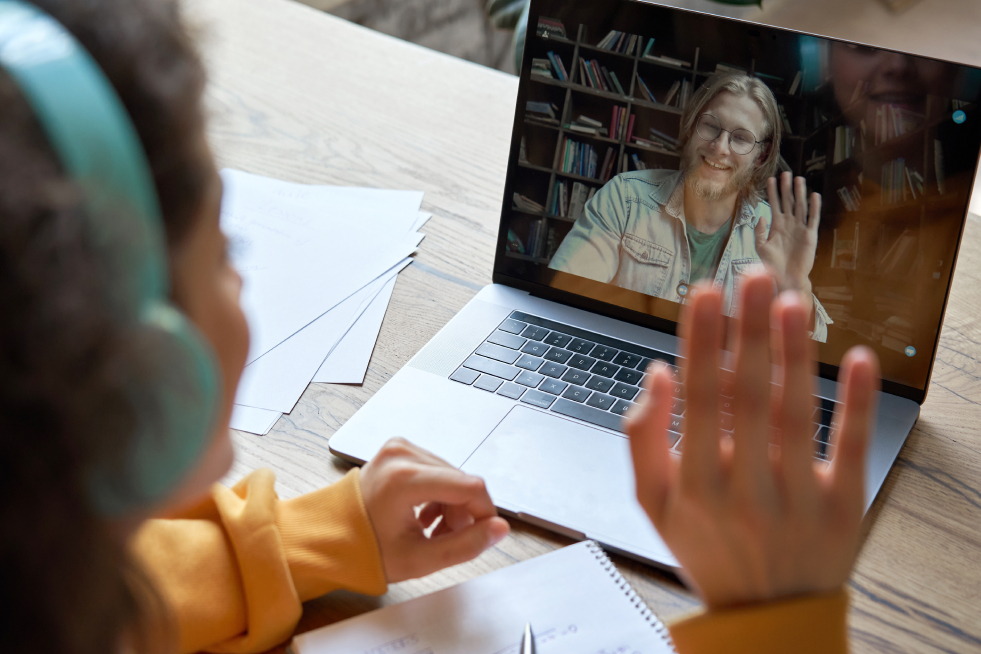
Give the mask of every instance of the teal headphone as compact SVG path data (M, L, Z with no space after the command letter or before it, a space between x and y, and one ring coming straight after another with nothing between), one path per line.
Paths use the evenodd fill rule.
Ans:
M209 443L218 406L219 388L218 370L211 348L182 313L169 303L165 237L153 179L136 130L111 84L87 52L61 24L34 6L14 0L0 0L0 64L17 84L42 127L64 170L84 192L86 227L100 254L108 259L121 280L111 299L122 321L140 328L164 367L151 383L134 383L128 390L138 421L128 451L119 454L123 465L107 463L88 479L93 507L104 516L118 516L160 500L187 474Z

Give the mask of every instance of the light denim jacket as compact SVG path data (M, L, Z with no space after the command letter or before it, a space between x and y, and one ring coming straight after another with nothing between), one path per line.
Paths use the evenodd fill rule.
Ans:
M616 176L593 196L549 263L550 268L680 303L686 301L691 271L691 258L684 215L682 172L667 170L649 170L624 173ZM740 281L745 273L762 268L763 264L756 253L754 229L761 218L769 228L771 213L769 204L760 200L754 208L745 202L741 204L713 282L714 287L723 291L723 311L730 316L736 316ZM814 296L815 322L811 335L814 340L826 342L828 325L833 322Z

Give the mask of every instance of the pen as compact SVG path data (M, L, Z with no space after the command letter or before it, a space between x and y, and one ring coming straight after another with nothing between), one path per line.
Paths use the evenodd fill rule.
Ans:
M519 654L536 654L535 639L531 628L530 621L525 626L519 650Z

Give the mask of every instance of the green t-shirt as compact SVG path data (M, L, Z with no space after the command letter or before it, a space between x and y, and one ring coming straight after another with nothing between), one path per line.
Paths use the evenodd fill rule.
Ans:
M689 284L693 284L705 278L714 279L717 268L724 248L729 235L732 222L731 217L720 229L713 234L705 234L699 231L686 221L686 228L692 263L692 269Z

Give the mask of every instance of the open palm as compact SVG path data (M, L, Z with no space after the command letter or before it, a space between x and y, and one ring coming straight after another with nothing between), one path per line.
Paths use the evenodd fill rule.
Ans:
M820 218L821 195L812 192L808 201L806 183L803 177L792 178L791 173L785 172L780 176L778 193L778 180L772 177L766 182L772 217L768 234L765 225L761 220L757 225L755 232L757 254L773 276L780 290L810 291L809 275L814 263Z

